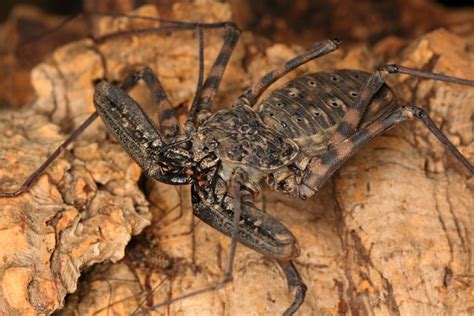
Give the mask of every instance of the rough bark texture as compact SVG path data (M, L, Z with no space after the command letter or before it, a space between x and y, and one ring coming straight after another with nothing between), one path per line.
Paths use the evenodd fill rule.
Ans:
M221 281L227 264L229 239L193 218L188 188L167 186L140 178L140 171L115 142L107 137L101 122L96 124L42 175L30 191L19 198L0 200L0 264L0 314L49 313L62 307L65 295L75 291L61 312L66 315L125 315L137 310L138 305L149 306ZM396 128L373 141L351 159L317 196L307 201L293 200L274 192L264 191L257 204L287 225L298 239L302 253L295 263L308 287L307 298L298 315L417 315L467 315L474 310L472 279L473 226L472 213L474 182L466 179L463 170L420 123L410 122ZM32 80L37 98L21 111L1 110L0 116L0 189L5 192L16 188L67 135L59 131L77 127L94 108L92 100L94 78L117 80L146 64L157 72L173 104L189 103L193 96L197 75L197 39L190 31L169 36L157 35L121 38L97 46L87 39L72 43L58 50L46 61L32 71ZM305 72L342 68L351 68L372 71L379 64L391 62L471 79L474 67L473 38L440 29L413 39L389 37L370 47L362 43L348 47L304 66L287 76L287 80ZM155 314L278 315L292 302L283 274L272 260L239 245L234 267L234 281L221 290L179 301L156 310ZM403 102L423 106L470 161L474 160L473 110L474 92L472 88L400 76L389 79ZM216 109L227 106L253 81L305 49L298 46L273 44L244 32L221 85ZM172 6L175 19L187 19L193 11L193 19L201 21L223 21L232 18L228 5L207 0ZM220 47L222 31L206 32L205 65L209 69ZM129 28L129 18L118 21L103 19L96 24L97 31ZM141 84L131 93L152 113L146 89ZM121 262L97 265L87 272L82 272L95 263L114 262L122 258L130 236L140 233L151 220L151 225L129 245ZM137 14L158 15L152 7L144 7Z

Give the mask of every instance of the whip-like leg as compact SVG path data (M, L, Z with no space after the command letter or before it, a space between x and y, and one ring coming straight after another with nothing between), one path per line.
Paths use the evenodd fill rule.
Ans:
M12 192L0 192L0 198L5 197L15 197L20 195L28 191L31 186L36 180L54 161L60 154L66 150L68 145L72 143L88 126L92 124L99 115L97 112L94 112L74 131L68 137L63 143L59 145L51 155L29 176L24 182L19 189ZM124 84L121 87L122 90L128 90L138 81L133 79L135 76L132 75L131 77L126 79Z

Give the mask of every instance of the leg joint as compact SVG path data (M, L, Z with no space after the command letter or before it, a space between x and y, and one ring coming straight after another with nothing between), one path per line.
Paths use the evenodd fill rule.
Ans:
M387 71L389 73L399 73L400 71L400 67L398 65L394 64L388 64L377 67L379 68L376 69L382 71Z
M424 109L414 106L403 106L402 109L404 116L410 118L415 117L423 120L430 116L428 114Z
M229 30L238 35L242 32L241 31L239 27L234 22L228 21L226 22L225 23L225 28Z

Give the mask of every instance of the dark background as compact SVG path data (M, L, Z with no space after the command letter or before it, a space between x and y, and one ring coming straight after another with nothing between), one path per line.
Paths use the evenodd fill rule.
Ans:
M14 0L2 0L0 4L0 20L4 20L13 6L22 3L31 4L41 8L46 11L53 13L65 15L78 13L82 11L83 6L82 1L78 0L20 0L22 1ZM470 0L437 0L435 1L449 7L474 7L474 1ZM169 4L173 1L169 0L148 1L146 0L134 0L135 6L139 6L147 2L164 3ZM284 1L275 1L276 6L284 6L285 2L291 4L292 0L286 0Z

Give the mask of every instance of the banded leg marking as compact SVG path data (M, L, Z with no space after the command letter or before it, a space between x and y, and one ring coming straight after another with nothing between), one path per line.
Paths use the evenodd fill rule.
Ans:
M406 74L426 79L429 79L469 86L474 86L474 81L441 74L424 71L398 65L392 64L382 66L370 76L360 92L355 107L349 109L344 116L334 135L330 138L330 145L336 145L342 142L349 137L354 135L370 103L372 98L382 86L386 79L387 75L392 74Z
M291 71L312 60L330 53L338 49L341 44L341 41L337 39L332 39L316 43L312 49L290 60L280 67L271 71L262 77L259 81L254 84L239 97L240 101L252 106L257 102L259 98L268 87L276 81Z
M199 95L191 108L189 114L188 121L196 124L197 123L209 115L213 100L217 92L226 67L231 57L233 51L240 35L240 30L232 23L227 23L225 27L225 31L223 43L220 51L203 85Z
M141 78L146 83L151 94L154 102L157 108L158 115L159 129L161 133L165 138L176 137L179 132L179 124L176 115L162 86L160 81L150 68L146 67L130 76L125 80L123 85L127 87L135 85Z
M355 133L373 97L382 86L388 73L387 71L378 70L369 77L359 93L355 102L355 106L348 109L343 118L329 142L330 145L334 146L342 142Z
M311 162L300 184L296 188L298 196L304 199L313 195L326 181L346 161L364 145L373 138L378 135L396 125L408 119L415 118L420 119L442 144L447 150L453 154L456 158L466 169L471 177L474 173L474 166L466 159L433 122L429 116L423 109L413 106L405 106L399 108L383 119L375 122L366 127L359 130L351 137L327 151L321 158L316 159Z

